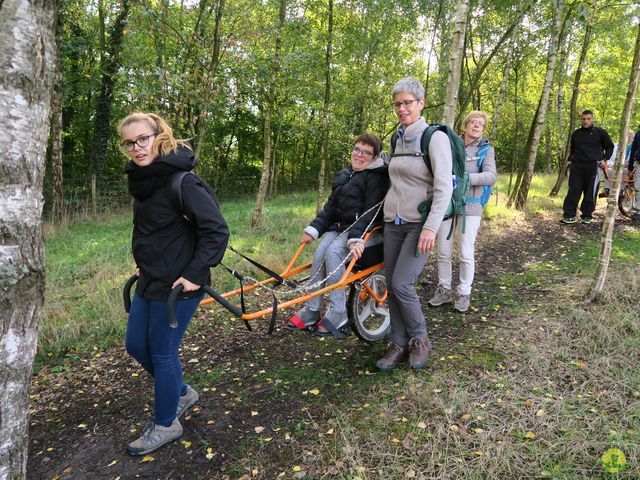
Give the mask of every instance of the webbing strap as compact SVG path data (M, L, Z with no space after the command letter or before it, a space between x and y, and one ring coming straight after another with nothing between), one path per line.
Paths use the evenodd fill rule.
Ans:
M259 269L266 273L272 277L281 285L286 285L291 288L295 288L298 286L294 283L286 280L278 274L273 271L267 267L252 259L234 249L230 244L227 248L243 258Z
M345 335L337 329L333 323L329 320L329 319L325 318L319 323L323 326L333 334L336 338L340 339L345 338Z
M244 297L244 292L243 283L244 277L240 273L233 269L232 269L221 263L220 264L224 268L233 276L239 281L240 286L240 290L241 310L244 315L246 312L246 307ZM247 320L243 319L243 321L248 331L252 332L252 328L250 324Z

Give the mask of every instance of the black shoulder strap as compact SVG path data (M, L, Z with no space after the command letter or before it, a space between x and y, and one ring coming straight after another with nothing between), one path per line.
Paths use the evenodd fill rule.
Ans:
M395 150L397 143L397 142L399 135L397 131L392 134L392 136L390 142L391 149L390 150L390 154L393 154Z
M181 171L171 174L169 181L169 195L170 199L178 208L181 213L182 213L184 209L183 205L182 196L182 182L184 178L187 174L193 174L189 171Z

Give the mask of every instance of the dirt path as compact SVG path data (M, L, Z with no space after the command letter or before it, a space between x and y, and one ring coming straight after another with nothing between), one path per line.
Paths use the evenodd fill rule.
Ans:
M96 353L94 357L81 359L54 373L45 369L35 378L32 389L29 479L167 479L258 478L273 479L289 467L286 478L291 478L290 466L313 454L306 446L318 443L317 425L323 426L332 415L332 409L353 409L375 382L407 374L404 370L385 376L375 372L371 365L386 346L381 344L368 345L353 336L341 341L287 333L279 329L270 338L264 335L265 325L258 324L252 335L218 308L201 310L183 345L186 378L201 392L200 402L183 421L185 432L181 440L143 459L128 456L125 451L126 444L136 437L144 422L151 418L152 384L122 348ZM601 226L600 217L591 225L562 226L555 218L534 217L531 221L513 224L498 234L485 225L478 241L476 278L472 311L463 317L444 309L428 310L436 356L453 351L470 326L481 329L500 324L504 314L494 300L515 293L518 302L543 303L548 286L527 286L525 277L517 292L507 292L494 281L506 274L519 275L530 261L552 262L580 243L580 239L598 237ZM435 261L431 259L418 287L425 305L435 286ZM442 367L430 365L420 376ZM618 228L631 228L623 219Z

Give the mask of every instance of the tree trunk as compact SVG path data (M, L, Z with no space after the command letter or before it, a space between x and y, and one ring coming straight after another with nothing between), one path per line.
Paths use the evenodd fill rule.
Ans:
M123 37L129 11L129 0L122 0L120 9L113 24L113 29L108 44L108 53L103 49L102 54L101 67L102 77L101 88L96 105L92 149L92 172L99 180L103 172L109 140L111 135L111 113L113 101L113 92L116 80L117 72L120 66L120 56Z
M434 49L436 40L438 36L438 28L442 22L441 18L443 13L444 8L444 0L439 0L438 8L435 20L433 27L433 31L431 37L429 53L427 59L425 82L424 81L425 97L426 97L429 90L431 60L434 53Z
M595 278L587 298L587 302L592 302L602 297L610 260L617 204L626 150L627 142L627 136L630 126L630 120L638 85L638 79L640 71L640 27L639 27L635 46L635 50L626 98L620 125L618 149L614 167L614 182L607 203L607 208L601 238L601 248Z
M214 83L220 60L221 32L222 19L225 0L218 0L216 7L214 31L214 39L212 48L211 59L206 78L206 91L204 97L202 110L200 113L198 124L198 139L196 144L195 153L196 158L200 157L205 138L208 109L215 85Z
M276 32L274 56L269 86L268 96L265 107L263 134L264 149L263 156L263 165L261 178L257 195L256 204L253 214L251 223L251 227L254 228L259 224L264 204L269 177L269 171L271 156L271 119L274 107L276 94L277 81L280 65L280 58L282 46L282 39L284 27L286 19L286 0L280 0L279 18Z
M538 148L547 109L557 61L558 50L562 43L565 36L565 26L567 22L568 13L565 15L566 9L562 0L560 0L554 14L550 44L549 48L545 80L542 92L534 118L531 125L529 136L527 142L527 162L522 181L517 191L517 198L515 204L515 208L519 210L524 210L527 202L528 192L534 172Z
M512 37L510 44L509 52L506 57L501 80L498 97L496 101L493 118L487 129L487 134L491 133L495 137L498 131L498 125L500 121L502 108L506 95L508 83L509 73L511 66L515 42Z
M469 4L469 0L459 0L454 19L454 27L452 44L448 67L448 71L447 90L446 94L443 114L441 123L446 125L453 126L457 107L462 64L464 42L467 23L467 15Z
M316 212L320 211L324 203L324 195L325 175L329 125L328 121L331 92L331 73L332 51L333 23L333 0L329 0L328 5L328 18L327 39L325 61L325 93L322 113L320 150L319 154L320 160L320 167L318 177L318 191L316 205Z
M37 328L44 300L45 277L42 226L42 194L52 90L56 60L55 37L56 2L35 2L27 0L2 0L0 4L0 74L0 143L3 147L0 159L0 229L3 235L0 244L0 390L2 397L0 404L0 479L17 479L26 478L28 447L28 406L33 360L37 344Z
M478 90L481 77L484 72L494 57L502 47L503 44L511 37L517 26L521 25L521 21L531 4L530 0L525 3L521 0L515 17L510 25L497 42L489 54L484 59L482 63L478 65L470 82L467 92L460 101L459 109L460 113L465 111L472 97L474 91Z
M573 85L569 116L569 127L562 160L558 168L558 176L556 182L548 196L556 197L566 177L570 152L570 144L571 136L576 125L577 109L577 102L581 78L590 42L592 30L592 26L589 22L586 27L582 45L580 58L578 64L575 75Z
M51 170L52 192L52 203L51 218L54 223L59 223L62 221L64 208L63 175L63 148L62 143L63 129L62 110L63 106L62 77L62 73L59 52L55 52L58 54L55 69L54 78L55 78L51 104L51 123L50 127L51 145ZM62 17L59 13L56 24L56 44L60 46L63 36L63 26Z

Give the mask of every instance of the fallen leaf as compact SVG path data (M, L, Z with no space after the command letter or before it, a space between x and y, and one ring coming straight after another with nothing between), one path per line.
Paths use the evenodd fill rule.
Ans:
M109 467L110 467L118 463L118 460L114 460L108 465L106 466Z
M536 438L536 434L534 432L528 431L524 436L524 438L529 439L531 440Z
M265 430L265 427L260 426L256 426L258 427L255 427L255 432L259 434L260 433Z
M426 429L427 427L427 425L423 422L422 421L417 424L418 429L419 428L422 429Z
M155 460L155 458L151 455L145 455L141 461L141 463L151 462Z
M77 427L77 428L81 428L82 429L87 428L87 424L80 423L82 424L78 424Z
M309 393L313 395L318 395L320 392L317 388L315 389L309 390Z
M251 411L251 416L256 416L260 413L256 411Z
M301 467L299 466L295 466L291 469L295 472L297 472L301 471Z
M191 446L192 442L183 440L183 441L180 442L184 445L185 448L189 448Z
M330 435L332 435L334 433L334 429L333 428L329 429L326 433L325 431L325 434Z

